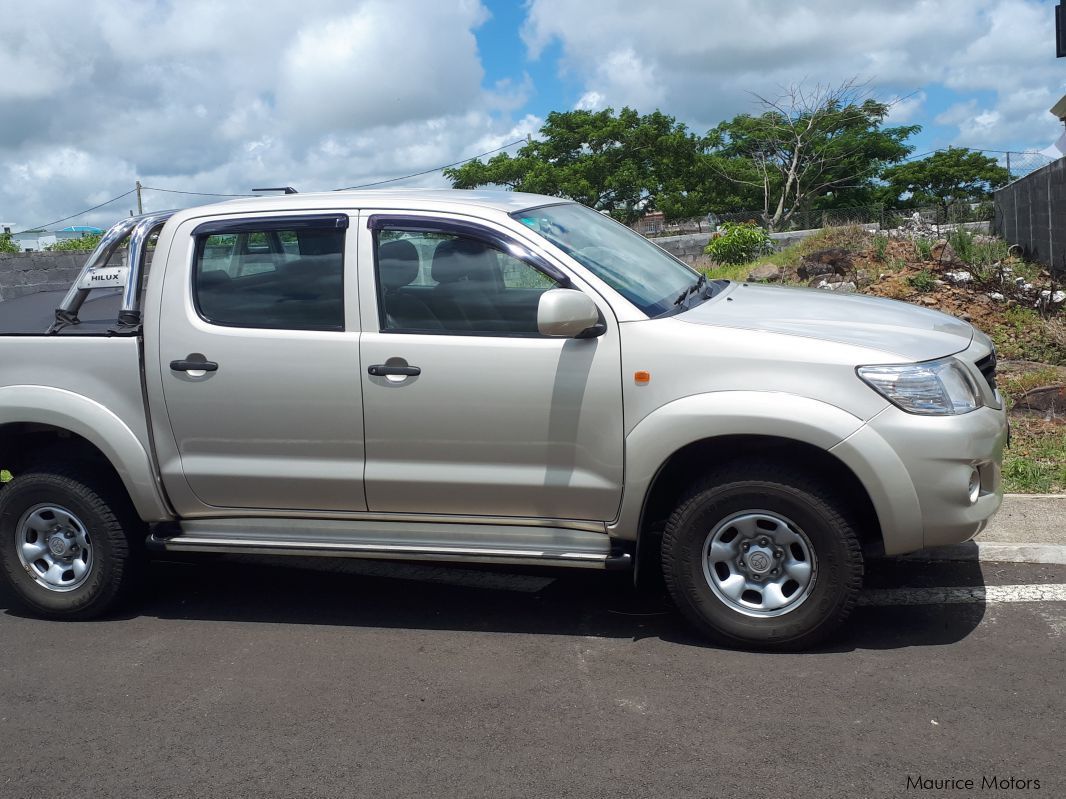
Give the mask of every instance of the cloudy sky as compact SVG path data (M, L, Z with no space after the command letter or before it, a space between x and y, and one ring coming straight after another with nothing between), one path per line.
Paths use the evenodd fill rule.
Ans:
M880 99L898 99L892 121L921 124L925 130L913 141L920 153L950 144L999 150L1042 149L1057 138L1061 125L1046 111L1066 90L1066 61L1054 59L1054 7L1050 0L637 0L303 0L4 0L0 42L0 220L23 228L71 214L129 190L139 178L145 186L191 192L243 193L257 186L292 185L305 192L363 184L426 170L507 144L537 130L548 111L629 105L645 112L659 108L702 132L723 119L753 108L750 92L774 93L779 85L801 81L834 83L858 75ZM145 190L146 210L183 206L212 199ZM132 198L125 198L73 221L105 225L130 212ZM443 185L437 173L392 185Z

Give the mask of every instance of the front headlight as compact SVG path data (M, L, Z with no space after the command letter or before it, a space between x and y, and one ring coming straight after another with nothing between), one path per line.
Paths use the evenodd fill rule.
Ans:
M861 379L894 404L907 412L925 415L951 415L968 413L981 406L980 396L965 366L955 358L950 357L934 361L901 365L879 365L858 367L857 372Z

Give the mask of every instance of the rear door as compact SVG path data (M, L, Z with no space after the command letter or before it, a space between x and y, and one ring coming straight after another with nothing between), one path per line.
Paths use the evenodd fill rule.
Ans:
M185 262L172 251L163 283L158 352L164 400L172 434L172 458L161 452L162 470L173 500L182 514L195 515L206 507L324 511L361 511L366 509L362 480L364 462L355 275L356 248L347 246L348 217L342 213L186 221L175 235L175 246L189 242Z

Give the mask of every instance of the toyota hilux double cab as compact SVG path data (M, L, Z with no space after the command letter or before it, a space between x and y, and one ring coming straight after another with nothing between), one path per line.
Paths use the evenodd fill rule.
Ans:
M962 542L978 533L1001 503L1000 463L1007 430L991 341L968 323L924 308L870 297L708 279L606 215L558 198L512 193L419 190L290 195L236 201L122 220L105 235L69 293L0 303L0 467L12 475L0 490L0 566L16 597L35 614L51 619L87 619L107 613L130 592L152 552L260 553L632 570L638 575L661 575L678 608L698 630L728 645L802 649L824 638L847 616L861 589L864 558Z

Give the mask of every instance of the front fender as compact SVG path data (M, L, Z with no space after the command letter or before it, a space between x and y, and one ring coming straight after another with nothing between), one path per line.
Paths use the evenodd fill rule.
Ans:
M642 419L627 437L625 451L625 484L619 516L608 528L610 536L635 541L639 532L643 507L656 475L673 454L684 447L697 441L728 435L773 436L805 443L828 451L864 426L863 420L839 408L817 400L780 392L724 391L689 396L664 405Z
M114 413L96 401L67 390L53 387L28 385L0 387L0 424L17 423L44 424L69 431L82 437L98 448L115 468L141 518L149 521L169 519L171 515L159 490L150 456L131 429Z

